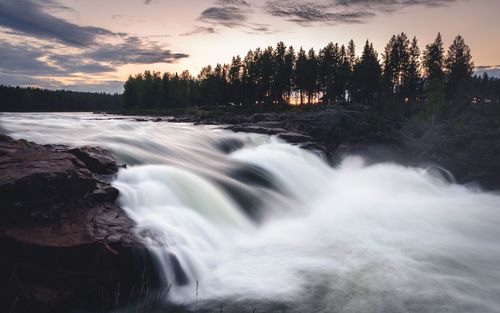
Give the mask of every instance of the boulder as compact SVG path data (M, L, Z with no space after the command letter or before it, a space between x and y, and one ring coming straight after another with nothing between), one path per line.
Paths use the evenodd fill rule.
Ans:
M112 309L140 297L156 285L152 263L146 248L134 232L134 224L114 202L118 195L118 190L101 180L97 174L104 173L111 174L118 168L111 156L99 148L85 147L63 151L58 147L42 146L22 140L16 140L0 134L0 236L0 312L65 312L80 309Z
M87 168L91 171L98 174L112 174L117 172L118 166L116 162L109 151L97 147L87 146L82 146L84 147L74 148L67 151L77 157L80 161L84 163Z

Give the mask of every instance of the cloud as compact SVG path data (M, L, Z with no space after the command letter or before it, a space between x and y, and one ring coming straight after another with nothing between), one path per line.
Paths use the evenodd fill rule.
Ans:
M247 1L243 0L218 0L217 3L222 6L229 6L227 5L242 7L250 7L250 5Z
M68 45L82 47L86 47L96 43L98 37L102 36L119 35L100 27L80 26L50 14L47 10L62 9L67 8L52 0L46 0L41 3L33 0L0 0L0 26L13 30L15 32L40 38L55 40Z
M186 54L173 52L152 39L156 36L146 37L131 36L125 33L117 33L98 27L82 27L51 15L47 10L72 10L53 0L45 0L36 2L32 0L0 0L0 31L9 36L9 40L0 40L0 73L14 75L53 76L71 76L77 74L98 74L114 72L117 66L133 64L173 63L190 56Z
M287 18L287 20L301 24L322 23L362 23L367 18L374 16L376 14L368 11L354 10L347 10L343 8L336 11L331 11L331 6L323 4L311 2L300 2L279 0L277 1L267 1L266 6L267 12L274 16Z
M115 72L117 67L122 65L131 64L175 63L180 59L189 57L189 55L181 53L173 53L172 51L163 49L160 45L154 42L144 42L144 40L136 37L129 37L124 43L118 44L104 44L76 53L64 53L47 48L47 46L40 46L33 43L31 44L10 43L4 40L0 40L0 73L21 75L21 74L37 76L69 76L77 74L99 74Z
M99 92L103 92L112 94L117 93L123 93L124 89L124 82L121 80L107 80L96 82L90 83L82 79L83 80L78 80L69 84L63 85L63 88L74 91L90 92L94 92L99 89ZM60 84L56 89L61 88Z
M112 72L116 69L108 64L99 63L94 60L82 58L82 55L70 55L60 54L48 51L46 47L23 44L12 44L4 40L0 40L0 58L2 61L0 64L0 73L20 75L45 76L54 76L71 75L77 73L85 73L90 74Z
M47 54L46 58L48 63L49 62L59 69L57 74L71 75L77 73L96 74L103 73L107 73L116 71L116 68L109 64L97 62L94 60L88 58L84 58L82 55L76 54L77 55L69 54Z
M200 21L212 24L222 25L227 27L244 26L248 18L247 16L249 12L246 8L244 8L233 6L224 6L220 7L211 7L207 9L202 12L199 18Z
M122 93L124 82L120 80L103 80L96 82L90 82L86 79L82 78L78 78L71 82L67 83L63 83L59 80L48 77L35 77L27 75L18 75L4 74L0 73L0 85L20 86L27 87L36 87L55 90L56 89L63 89L76 91L93 92L100 91L98 92L115 93Z
M190 57L189 55L184 53L175 53L170 50L164 48L156 42L144 41L146 40L136 37L127 37L123 43L117 44L103 44L87 51L82 55L85 57L96 61L107 62L114 65L133 64L173 63L181 59Z
M483 75L483 73L487 73L489 75L487 76L493 77L500 78L500 65L483 65L481 66L476 66L475 69L475 74L478 75Z
M264 34L273 32L269 25L253 23L249 22L249 18L254 12L249 2L242 0L217 0L214 6L208 8L201 12L198 20L210 26L196 26L192 31L182 34L182 35L186 36L200 34L212 34L219 31L215 27L220 26L230 28L242 28L245 32L253 34Z
M24 44L16 45L12 45L6 41L0 40L0 58L3 62L0 62L0 73L15 74L40 75L54 75L61 74L63 71L56 67L50 65L42 60L45 54L41 51Z
M306 26L317 24L344 24L363 23L380 13L392 13L407 7L414 6L439 7L445 6L458 0L329 0L309 1L287 0L269 0L265 2L264 9L267 13L273 16L285 18L286 20Z
M201 34L213 34L217 33L217 31L214 27L196 26L192 30L185 33L180 34L180 36L189 36Z

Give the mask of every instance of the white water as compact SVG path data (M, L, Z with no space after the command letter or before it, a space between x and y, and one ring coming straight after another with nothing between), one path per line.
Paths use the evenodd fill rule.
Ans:
M158 270L166 284L173 283L168 300L196 310L200 308L239 305L245 308L239 312L265 311L310 312L500 312L500 196L448 183L423 169L404 167L392 164L365 165L360 157L349 157L337 168L331 168L318 156L272 138L258 135L235 134L209 127L162 123L140 123L130 120L106 120L105 116L84 114L2 114L0 125L16 138L26 138L40 143L89 144L105 146L127 163L135 165L120 171L114 185L121 190L119 203L138 224L137 232L147 240L160 265ZM220 148L221 144L240 142L240 148L226 155ZM184 275L174 272L173 257L181 265Z

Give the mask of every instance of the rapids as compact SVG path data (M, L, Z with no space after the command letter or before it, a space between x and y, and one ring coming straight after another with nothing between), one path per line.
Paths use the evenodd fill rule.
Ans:
M81 113L22 114L6 113L0 115L0 128L15 138L23 138L43 144L96 145L110 149L116 157L129 165L127 169L121 169L113 183L120 191L119 204L137 224L137 234L145 239L157 262L159 276L170 288L165 302L193 311L226 312L395 312L500 312L500 195L449 182L449 177L440 177L435 171L386 163L367 165L361 156L350 156L334 169L321 156L265 135L231 133L213 126L146 122L138 122L128 117L114 117Z

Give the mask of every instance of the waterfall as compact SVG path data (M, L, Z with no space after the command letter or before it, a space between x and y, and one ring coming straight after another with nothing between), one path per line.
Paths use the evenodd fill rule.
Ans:
M54 114L36 115L36 123L24 115L2 115L2 125L15 137L24 137L41 143L92 144L107 147L118 157L131 165L120 170L113 184L120 190L119 204L137 224L135 231L148 245L158 264L158 274L164 282L172 287L165 301L191 308L242 308L241 312L261 311L312 312L500 312L500 195L456 184L447 170L431 168L414 168L390 163L366 164L361 156L350 156L334 169L318 155L268 136L249 134L235 134L213 127L163 123L138 123L131 120L113 120L103 116Z

